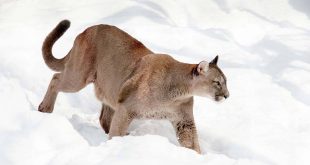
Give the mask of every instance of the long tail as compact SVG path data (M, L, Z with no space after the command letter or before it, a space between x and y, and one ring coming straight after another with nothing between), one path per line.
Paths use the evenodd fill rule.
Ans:
M50 33L46 38L43 43L42 50L44 60L47 66L51 69L59 72L64 70L64 68L66 60L67 55L61 59L58 59L54 57L52 52L52 48L54 44L65 32L70 26L70 21L66 20L62 20Z

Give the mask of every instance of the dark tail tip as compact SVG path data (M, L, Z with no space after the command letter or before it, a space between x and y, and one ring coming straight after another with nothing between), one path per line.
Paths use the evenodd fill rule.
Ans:
M70 26L70 21L65 19L66 20L62 20L59 24L59 26L60 26L65 29L68 29Z

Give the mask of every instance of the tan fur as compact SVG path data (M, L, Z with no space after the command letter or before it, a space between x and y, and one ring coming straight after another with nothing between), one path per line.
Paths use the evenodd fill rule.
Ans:
M54 30L47 37L43 45L43 55L46 63L51 69L61 72L55 74L51 81L46 94L38 109L42 112L52 112L58 92L76 92L83 88L90 83L94 83L96 96L103 103L100 118L100 123L103 128L110 138L117 136L124 136L130 123L134 119L148 118L157 119L166 119L170 121L175 129L178 138L181 145L185 147L190 148L200 153L197 132L193 115L193 95L210 96L218 101L229 95L226 85L226 77L217 66L217 57L210 63L204 61L199 64L189 64L180 62L165 54L155 54L138 41L123 31L114 26L104 25L98 25L87 28L84 32L78 35L71 50L65 58L59 59L54 58L51 52L52 46L57 39L66 31L69 26L69 21L65 20L58 24Z

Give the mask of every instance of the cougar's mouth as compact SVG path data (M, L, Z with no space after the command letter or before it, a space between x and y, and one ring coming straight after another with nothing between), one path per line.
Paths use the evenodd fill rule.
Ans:
M217 101L218 102L223 100L224 98L224 96L220 95L215 95L215 99L214 97L215 101Z

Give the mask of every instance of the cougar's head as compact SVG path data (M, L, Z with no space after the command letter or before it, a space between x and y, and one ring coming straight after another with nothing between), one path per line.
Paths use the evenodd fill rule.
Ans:
M217 56L210 62L204 61L200 62L197 66L193 71L193 82L194 80L193 86L194 90L193 88L194 95L203 96L203 97L208 96L215 100L216 101L220 101L229 97L229 92L227 88L226 79L226 77L219 67L217 65L218 60L218 56Z

